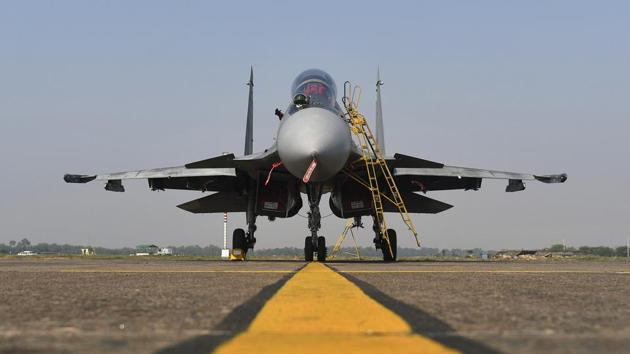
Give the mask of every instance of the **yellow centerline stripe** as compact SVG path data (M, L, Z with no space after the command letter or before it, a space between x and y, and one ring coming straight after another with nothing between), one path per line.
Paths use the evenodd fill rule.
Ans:
M320 263L310 263L304 268L295 274L264 306L246 330L218 348L216 353L224 354L239 353L360 353L364 354L377 353L456 353L456 351L426 337L413 333L410 325L397 315L365 294L362 290L339 274Z

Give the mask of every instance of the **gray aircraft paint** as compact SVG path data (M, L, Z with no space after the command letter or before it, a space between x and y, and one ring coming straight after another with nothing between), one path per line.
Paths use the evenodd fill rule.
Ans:
M284 118L278 130L277 137L279 156L288 170L298 178L302 178L313 159L317 160L317 166L311 178L312 182L323 182L335 176L345 164L350 154L352 143L352 138L348 124L340 117L328 110L316 107L301 109L289 117Z

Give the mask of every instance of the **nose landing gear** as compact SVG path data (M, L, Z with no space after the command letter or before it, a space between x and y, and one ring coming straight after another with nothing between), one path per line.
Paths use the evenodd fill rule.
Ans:
M321 215L319 209L319 204L322 192L319 184L310 183L306 185L307 193L309 201L310 212L308 214L308 225L311 232L311 236L306 237L304 250L305 254L305 261L309 262L314 260L314 252L317 252L317 261L324 262L327 256L327 250L324 236L318 236L317 233L321 226Z
M327 254L327 250L325 241L325 237L319 235L317 245L318 243L317 252L317 260L320 262L324 262L326 259Z
M314 252L312 240L310 236L305 238L305 244L304 251L305 261L309 262L313 260L314 256L313 254Z
M310 236L305 238L305 248L304 246L305 261L309 262L314 260L314 253L318 254L317 255L317 261L322 262L326 261L327 254L327 250L326 246L325 237L321 236L317 237L314 245L312 236Z

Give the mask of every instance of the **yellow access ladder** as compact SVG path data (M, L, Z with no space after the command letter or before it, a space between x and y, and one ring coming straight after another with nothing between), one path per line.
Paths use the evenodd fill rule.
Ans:
M341 247L346 237L348 232L350 232L352 239L354 243L355 253L348 253L353 256L359 260L361 260L361 257L358 245L354 234L352 228L360 226L355 223L354 219L348 219L348 220L344 228L344 230L337 240L330 255L329 259L334 259L339 251L341 250Z
M390 255L394 255L389 238L387 224L384 213L382 198L384 198L391 202L398 210L404 222L414 236L419 248L420 244L417 231L410 217L394 179L388 167L384 156L364 116L360 113L358 109L361 93L360 87L356 86L353 88L350 82L344 82L344 96L342 100L347 112L349 122L352 132L356 135L362 155L361 159L365 164L368 176L368 183L366 183L347 169L344 170L348 175L369 189L372 195L373 205L377 222L380 228L381 234L386 241L389 249ZM382 174L387 185L391 198L380 191L378 181L378 171Z

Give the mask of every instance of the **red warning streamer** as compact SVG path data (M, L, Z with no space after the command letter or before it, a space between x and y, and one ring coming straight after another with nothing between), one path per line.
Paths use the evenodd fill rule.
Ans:
M306 172L303 177L303 181L304 183L308 183L311 177L311 176L317 165L317 161L314 159L311 163L306 171Z
M273 165L269 172L266 180L264 184L266 187L270 181L271 175L274 169L282 165L283 164L282 161L271 164Z

